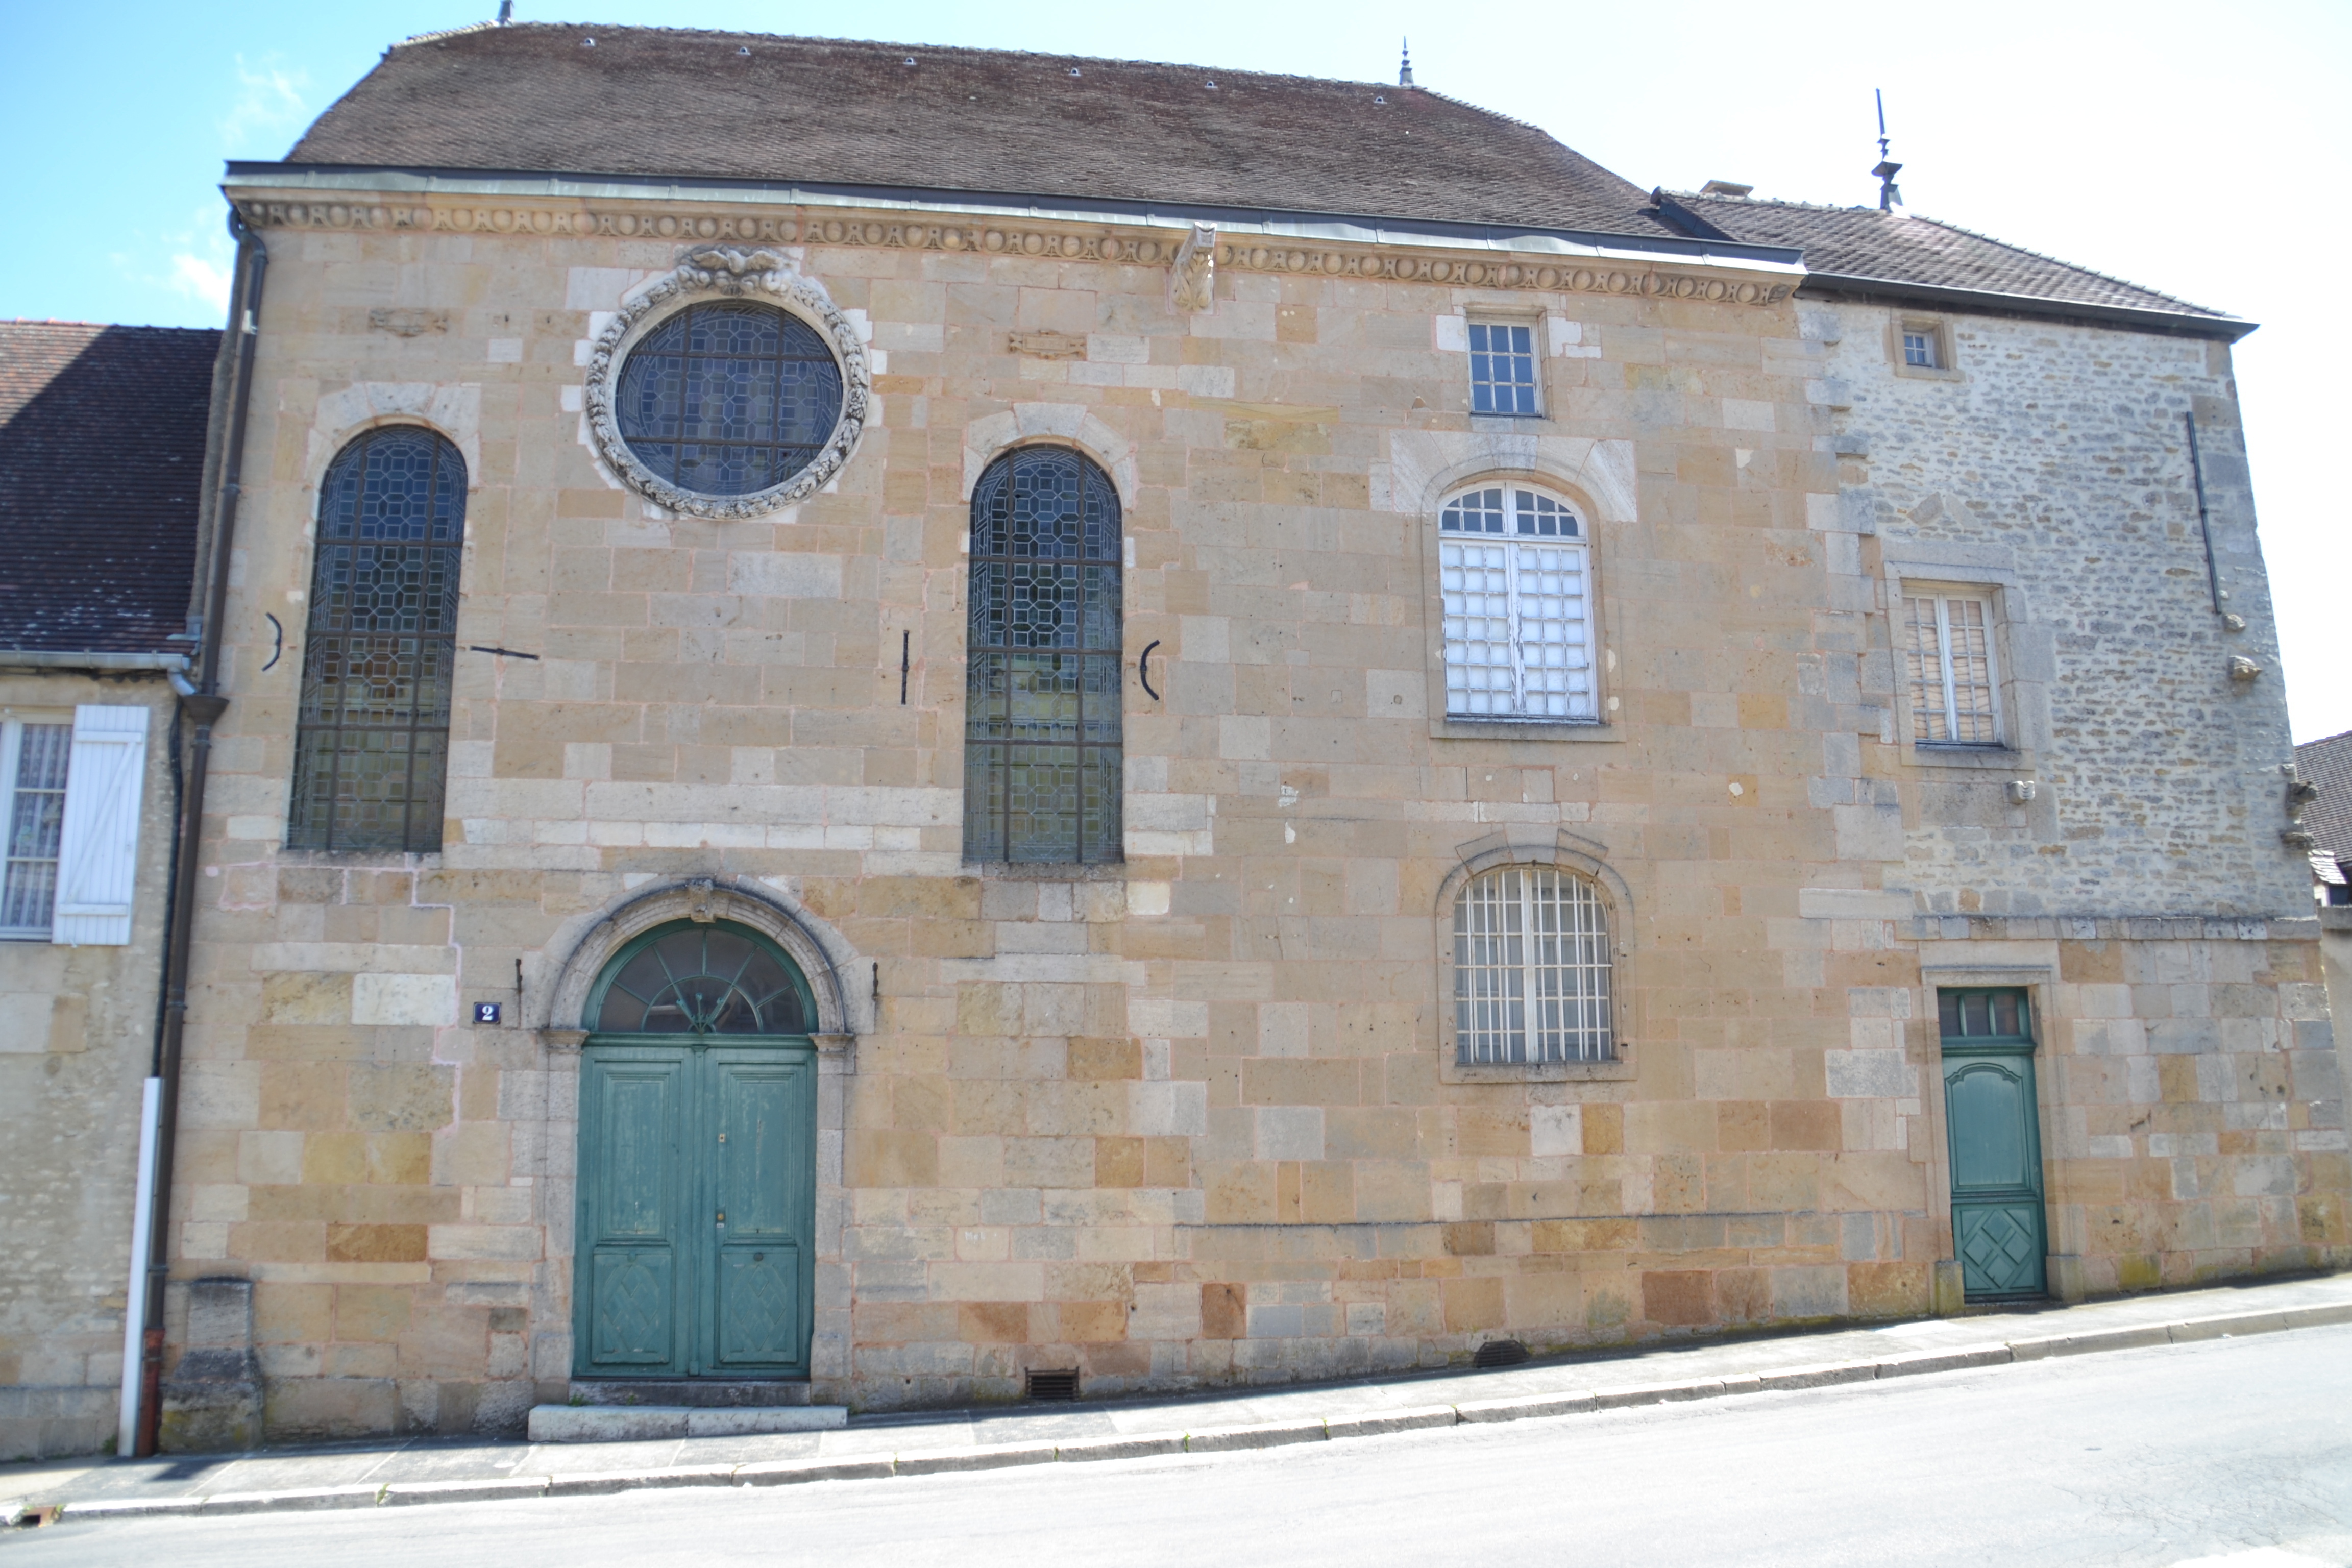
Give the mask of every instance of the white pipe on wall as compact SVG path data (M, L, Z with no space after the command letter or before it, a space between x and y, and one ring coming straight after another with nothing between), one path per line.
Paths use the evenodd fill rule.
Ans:
M153 1076L143 1080L137 1178L125 1318L123 1371L116 1453L125 1457L134 1452L139 1426L143 1339L141 1306L145 1299L158 1133L163 1080Z

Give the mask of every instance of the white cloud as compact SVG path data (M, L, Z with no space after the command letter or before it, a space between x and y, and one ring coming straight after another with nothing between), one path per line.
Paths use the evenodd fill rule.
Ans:
M217 310L226 310L232 279L229 265L184 250L171 256L169 286L173 290L198 303L208 304Z
M299 126L310 114L305 100L311 85L307 72L299 68L288 69L278 63L279 56L265 55L256 66L248 66L243 55L236 56L237 97L218 128L232 157L250 150L247 142L268 137L271 155L283 150L275 143L286 131Z

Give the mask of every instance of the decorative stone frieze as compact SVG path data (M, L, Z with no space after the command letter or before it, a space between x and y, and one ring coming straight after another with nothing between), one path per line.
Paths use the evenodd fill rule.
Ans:
M821 285L801 275L787 258L773 251L709 247L692 251L672 272L635 294L605 327L592 347L583 395L589 427L600 454L627 486L672 511L711 519L748 519L793 505L824 488L845 463L863 432L870 403L871 379L866 350L854 325L841 313ZM842 371L843 405L836 426L814 458L782 484L743 496L713 496L685 490L653 473L633 453L618 429L614 405L614 385L629 348L643 333L638 330L667 315L674 305L700 294L768 299L809 321L827 338Z
M254 227L428 231L528 236L599 236L762 245L843 245L886 248L1013 255L1190 268L1171 286L1181 310L1205 310L1214 269L1318 275L1496 289L1778 305L1792 295L1799 279L1735 279L1664 268L1622 258L1555 261L1423 253L1404 247L1217 241L1215 229L1202 226L1185 235L844 217L574 208L238 200L238 211Z

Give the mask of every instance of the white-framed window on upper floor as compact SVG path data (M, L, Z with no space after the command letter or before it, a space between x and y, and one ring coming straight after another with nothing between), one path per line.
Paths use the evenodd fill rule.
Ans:
M1897 629L1915 745L1996 747L2002 743L1995 658L1995 606L1990 595L1919 591L1903 595Z
M0 857L0 940L52 942L78 945L127 945L134 893L149 715L142 706L82 705L68 713L0 713L0 825L5 825L5 857Z
M1896 315L1890 322L1888 346L1895 375L1902 377L1943 380L1958 380L1952 324L1942 317Z
M13 717L0 721L0 821L6 824L5 872L0 872L0 939L47 941L50 937L71 745L71 721Z
M1583 518L1568 502L1521 482L1489 482L1456 492L1443 503L1439 523L1439 563L1444 621L1446 712L1449 718L1588 723L1597 720L1591 536Z
M1539 365L1540 321L1479 319L1474 316L1467 325L1471 375L1472 414L1536 418L1543 414Z

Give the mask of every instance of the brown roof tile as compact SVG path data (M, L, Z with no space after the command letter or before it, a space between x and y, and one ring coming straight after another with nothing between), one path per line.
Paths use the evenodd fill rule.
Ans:
M185 628L217 331L41 321L0 321L0 649L85 652L174 651L165 638Z
M429 37L397 46L303 136L288 159L298 163L696 177L1139 202L1672 236L1643 211L1642 192L1531 126L1425 89L1088 58L656 28L516 24Z
M2230 320L2225 314L1938 221L1868 207L1832 207L1778 201L1672 194L1663 205L1688 211L1727 239L1801 248L1807 268L1814 272L2121 309Z

